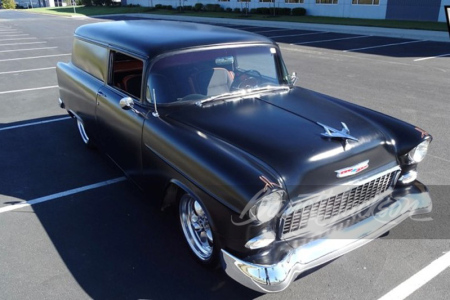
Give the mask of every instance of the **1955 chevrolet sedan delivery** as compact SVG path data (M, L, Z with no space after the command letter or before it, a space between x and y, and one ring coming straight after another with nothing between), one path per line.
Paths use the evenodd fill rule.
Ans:
M176 208L182 234L195 258L203 265L221 264L228 275L247 287L262 292L282 292L301 272L330 261L382 235L410 216L430 212L432 204L426 187L417 180L417 165L424 159L432 137L424 130L369 109L295 86L296 75L288 73L277 44L262 36L226 28L190 23L162 21L123 21L83 25L75 31L71 63L57 63L57 73L61 106L75 119L83 142L89 146L94 144L111 158L123 172L163 208Z

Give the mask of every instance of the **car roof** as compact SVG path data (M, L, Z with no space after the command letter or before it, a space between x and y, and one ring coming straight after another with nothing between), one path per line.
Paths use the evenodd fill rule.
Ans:
M221 45L241 43L268 43L273 44L273 41L260 35L234 29L204 24L175 21L147 20L134 20L130 21L103 22L84 25L78 28L75 32L75 36L124 50L138 55L144 57L152 57L167 52L180 49L192 48L211 45Z

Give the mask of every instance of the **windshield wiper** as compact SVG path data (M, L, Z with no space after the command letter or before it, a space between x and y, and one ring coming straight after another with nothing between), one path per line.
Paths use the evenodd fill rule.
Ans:
M239 100L251 97L254 98L258 98L260 93L274 92L283 91L288 91L292 88L284 85L282 86L272 86L268 85L268 86L261 87L250 89L244 89L232 92L222 94L215 96L210 97L196 102L195 104L200 107L207 103L214 102L219 100L223 101L233 99L239 99Z

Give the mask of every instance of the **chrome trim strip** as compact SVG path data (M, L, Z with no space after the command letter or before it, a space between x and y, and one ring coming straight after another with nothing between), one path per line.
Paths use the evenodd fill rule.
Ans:
M61 98L58 98L58 100L60 108L64 109L65 107L65 105Z
M432 204L428 193L423 185L417 181L411 187L414 191L408 190L405 195L398 198L392 205L372 216L340 231L334 232L320 239L312 241L292 250L280 261L272 265L260 265L247 262L236 257L224 250L221 251L223 268L229 276L249 288L265 293L283 291L300 273L330 261L342 255L368 243L394 227L411 216L431 211Z

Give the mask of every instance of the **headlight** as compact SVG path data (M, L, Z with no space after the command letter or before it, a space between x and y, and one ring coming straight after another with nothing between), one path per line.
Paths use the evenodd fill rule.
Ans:
M261 198L252 208L250 212L253 216L257 220L262 223L268 222L276 216L280 210L283 202L283 197L284 191L273 191L266 195Z
M430 142L430 140L428 139L422 142L408 153L408 157L411 164L418 163L422 161L425 157L427 153Z

